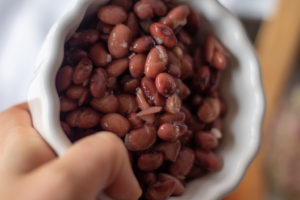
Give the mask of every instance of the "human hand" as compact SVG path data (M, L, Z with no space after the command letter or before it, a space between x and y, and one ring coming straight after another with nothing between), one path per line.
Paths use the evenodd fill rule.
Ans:
M33 127L27 104L21 104L7 110L0 114L0 199L19 200L19 199L32 200L95 200L98 194L103 191L110 195L113 198L119 200L132 200L137 199L141 194L141 190L131 168L126 149L120 139L112 133L104 132L87 137L77 142L61 157L57 158L54 153Z

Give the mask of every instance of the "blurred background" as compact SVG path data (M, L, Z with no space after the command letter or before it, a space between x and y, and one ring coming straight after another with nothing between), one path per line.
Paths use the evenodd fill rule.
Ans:
M300 200L300 149L299 145L300 141L300 58L300 50L300 0L218 0L225 6L238 16L243 23L251 40L256 48L261 62L261 67L268 105L262 133L262 146L257 157L249 169L244 179L236 190L224 200ZM71 0L0 0L0 112L12 105L26 100L27 89L34 72L34 64L42 43L51 26L60 15L75 2Z

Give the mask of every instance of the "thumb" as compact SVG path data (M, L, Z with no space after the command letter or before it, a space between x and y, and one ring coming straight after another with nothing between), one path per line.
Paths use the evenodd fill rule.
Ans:
M112 198L119 200L129 200L138 199L141 194L141 190L131 168L126 149L120 139L112 133L102 132L81 140L70 148L63 156L36 171L33 178L42 182L35 185L42 185L45 181L45 177L47 177L47 189L40 188L46 193L51 193L49 194L45 194L46 199L50 197L57 200L61 199L65 200L86 199L96 199L96 197L101 191L105 190Z

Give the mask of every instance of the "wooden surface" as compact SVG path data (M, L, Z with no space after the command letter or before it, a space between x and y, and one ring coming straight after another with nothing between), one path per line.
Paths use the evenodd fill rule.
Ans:
M280 98L280 95L284 87L292 68L299 49L300 31L300 0L280 0L276 14L268 21L263 23L257 39L256 45L262 68L263 79L267 100L267 110L263 130L263 141L261 151L247 173L239 188L224 200L261 200L266 199L265 192L266 187L264 182L263 163L264 141L266 141L268 137L268 125L272 116L276 110L276 107Z

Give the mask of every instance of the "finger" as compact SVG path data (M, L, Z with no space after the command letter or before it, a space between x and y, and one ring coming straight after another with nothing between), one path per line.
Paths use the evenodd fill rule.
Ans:
M141 190L131 168L129 161L127 152L121 140L113 134L104 132L87 137L79 141L78 143L71 147L69 151L62 157L34 173L34 179L37 180L44 181L45 177L49 177L47 184L47 190L44 190L44 193L52 193L52 199L95 199L99 192L107 188L108 188L109 193L114 199L121 200L132 200L137 199L141 194ZM64 190L59 193L54 192L61 188Z
M47 162L50 160L55 158L55 154L32 126L31 123L31 118L29 113L27 104L20 104L22 105L15 106L7 110L0 114L0 144L1 142L0 150L1 160L0 165L0 169L8 173L17 175L26 173Z

